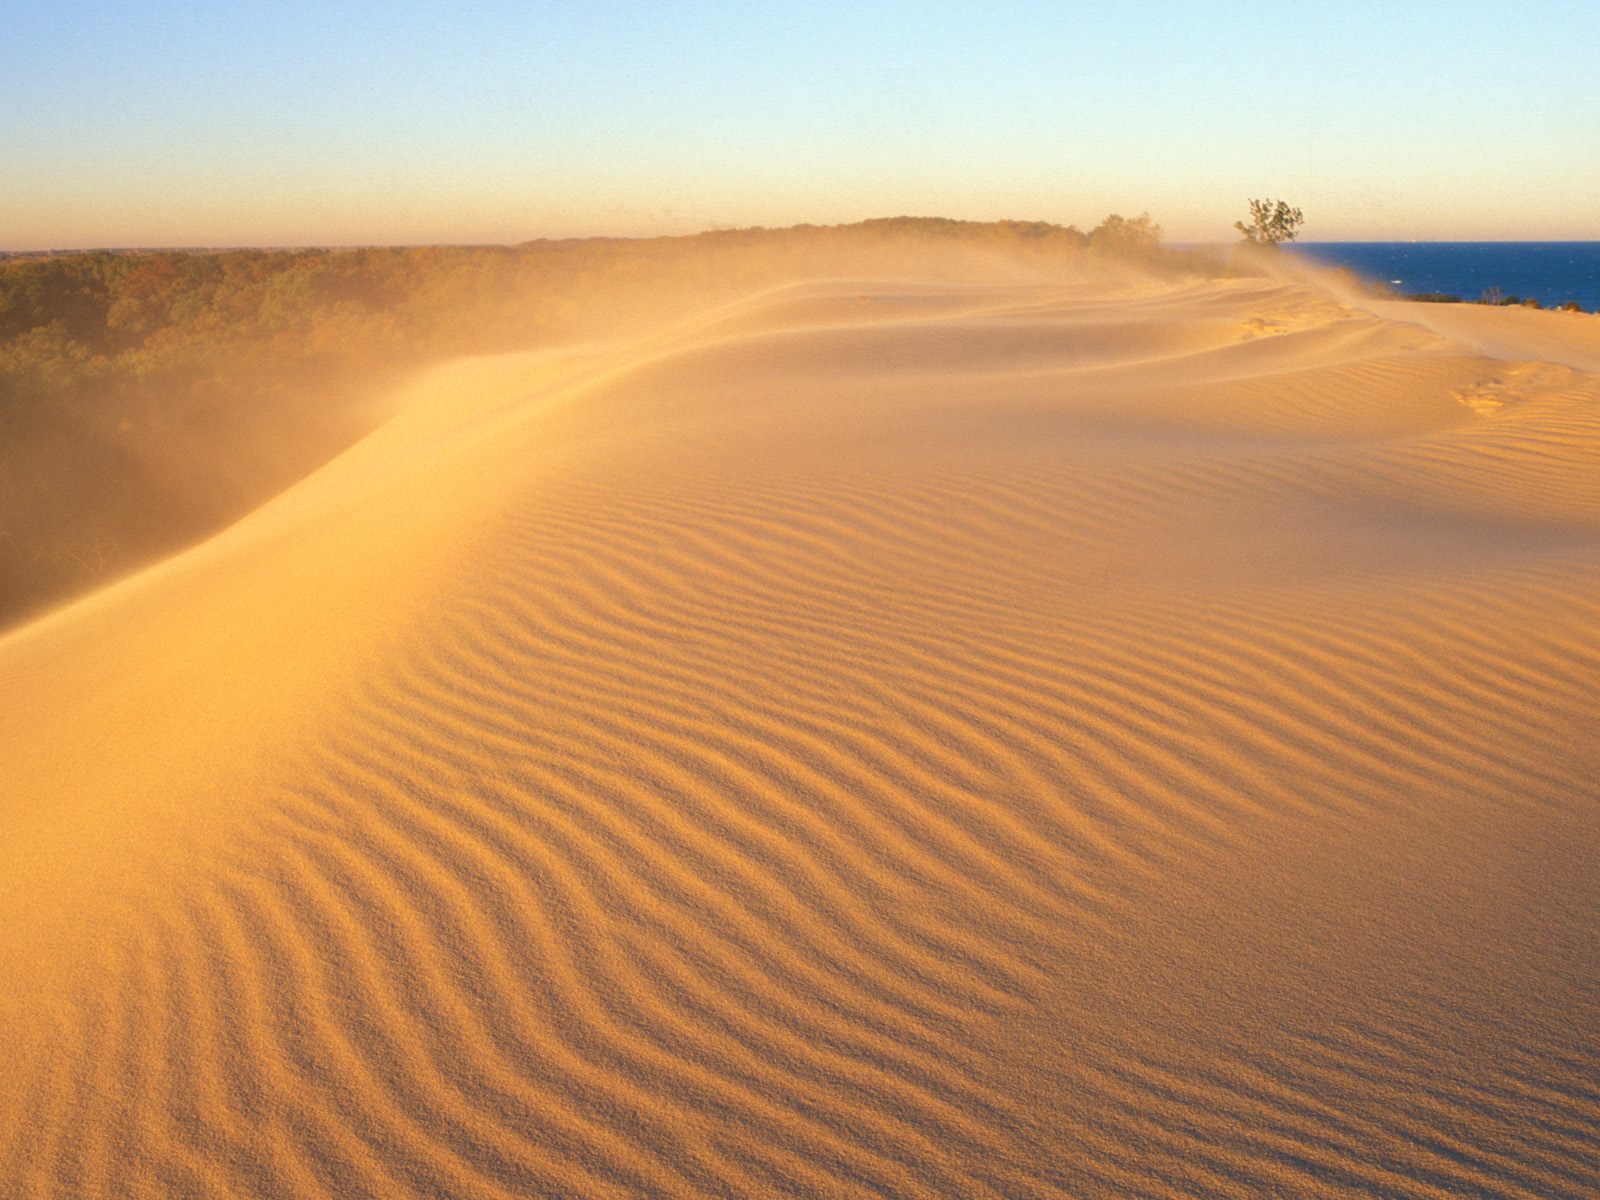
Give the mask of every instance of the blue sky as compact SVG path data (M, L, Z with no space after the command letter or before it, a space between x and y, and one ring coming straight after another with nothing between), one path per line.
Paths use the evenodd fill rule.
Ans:
M1179 240L1224 239L1248 195L1283 195L1307 211L1307 238L1600 238L1600 4L1533 4L1348 2L1303 16L1297 6L1208 3L838 3L738 4L257 2L245 13L218 3L0 3L0 248L97 245L504 241L569 234L683 232L721 225L826 223L905 213L1092 223L1109 211L1149 211Z

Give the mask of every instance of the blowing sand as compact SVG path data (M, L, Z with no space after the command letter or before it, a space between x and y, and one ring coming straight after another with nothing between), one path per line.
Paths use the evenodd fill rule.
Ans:
M1600 375L1600 320L1493 311L1363 310L1303 282L1127 278L1044 283L853 280L782 286L636 341L456 363L417 382L394 420L313 476L200 547L0 639L0 1195L21 1197L1036 1196L1578 1196L1600 1189Z

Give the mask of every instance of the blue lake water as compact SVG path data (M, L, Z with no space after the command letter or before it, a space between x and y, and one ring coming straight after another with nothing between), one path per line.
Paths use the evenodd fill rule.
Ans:
M1498 288L1503 295L1537 299L1547 307L1575 300L1586 311L1600 310L1600 242L1389 242L1385 243L1298 243L1291 250L1334 266L1347 268L1365 279L1380 282L1402 293L1440 292L1458 295L1465 300L1477 300L1487 289Z

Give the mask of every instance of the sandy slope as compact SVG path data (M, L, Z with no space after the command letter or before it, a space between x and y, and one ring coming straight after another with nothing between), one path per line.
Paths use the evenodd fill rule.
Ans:
M1573 1196L1600 1192L1600 377L1590 374L1600 324L1562 326L1565 352L1504 359L1531 314L1475 311L1471 338L1270 281L1103 281L1031 286L822 281L769 292L641 344L459 363L418 383L400 417L331 465L203 547L0 640L0 1195L33 1197L1014 1196Z

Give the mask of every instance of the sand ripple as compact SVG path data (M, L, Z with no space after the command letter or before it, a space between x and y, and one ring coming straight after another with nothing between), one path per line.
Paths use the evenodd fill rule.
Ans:
M19 1197L1036 1196L1574 1196L1600 1193L1600 870L1600 380L1571 367L1488 360L1435 331L1348 308L1306 286L1208 281L1038 287L811 283L702 316L646 344L462 363L425 380L396 422L215 541L0 641L8 781L1 810L0 1194Z

